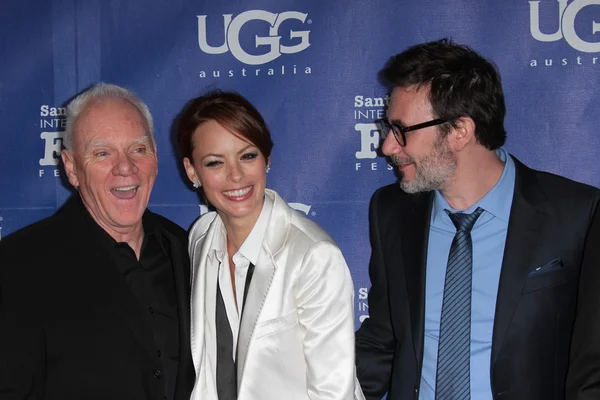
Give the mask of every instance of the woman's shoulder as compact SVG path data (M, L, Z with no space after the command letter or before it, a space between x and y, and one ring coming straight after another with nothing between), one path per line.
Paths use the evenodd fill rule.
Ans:
M268 190L273 198L273 218L280 226L281 230L287 231L287 238L286 242L289 246L291 240L296 244L303 243L308 246L318 242L325 242L335 244L334 240L331 237L324 229L315 222L290 206L285 200L272 190Z
M211 211L206 213L202 215L195 221L190 230L189 235L189 239L190 243L205 235L208 231L215 220L219 216L215 211Z
M322 227L312 220L296 211L297 210L293 210L290 222L290 231L295 233L298 236L305 236L308 241L315 242L330 242L334 243L334 241L331 237Z

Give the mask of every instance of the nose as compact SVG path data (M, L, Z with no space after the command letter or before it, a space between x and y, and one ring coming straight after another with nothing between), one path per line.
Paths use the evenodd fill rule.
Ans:
M395 137L391 132L384 140L381 146L382 153L387 156L396 155L402 152L402 148L399 144Z
M242 179L244 174L241 165L237 162L235 163L230 164L229 171L229 179L233 182L240 182Z
M132 174L137 173L137 167L133 159L127 154L119 154L113 169L113 175L128 176Z

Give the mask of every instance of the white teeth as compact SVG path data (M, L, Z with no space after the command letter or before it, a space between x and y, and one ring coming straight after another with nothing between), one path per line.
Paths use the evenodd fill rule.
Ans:
M245 188L236 190L226 191L222 192L227 196L234 197L240 197L244 196L249 193L252 188L251 186Z
M114 188L111 190L126 192L124 191L128 191L136 189L139 186L135 185L131 185L133 186L123 187Z

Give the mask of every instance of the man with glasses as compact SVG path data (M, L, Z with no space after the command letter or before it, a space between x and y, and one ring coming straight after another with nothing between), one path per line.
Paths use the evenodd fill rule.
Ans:
M373 196L370 207L370 229L372 252L370 268L369 316L356 334L357 374L367 399L380 399L387 391L389 400L539 399L598 398L600 343L600 232L600 190L562 177L530 169L502 149L506 136L504 128L505 107L500 78L495 66L468 47L441 40L412 47L390 59L382 74L391 87L391 102L381 123L382 151L397 166L400 183L380 188Z

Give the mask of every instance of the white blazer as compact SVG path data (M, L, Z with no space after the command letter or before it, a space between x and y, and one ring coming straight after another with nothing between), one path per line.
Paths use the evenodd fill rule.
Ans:
M355 376L354 347L353 285L349 271L341 252L330 236L317 225L294 210L274 191L267 189L265 195L273 200L273 207L248 293L239 330L237 368L238 400L355 399L363 396ZM205 320L215 317L215 291L217 272L215 268L208 268L207 255L216 230L218 214L212 211L202 216L191 229L189 247L192 266L191 345L196 375L196 382L192 396L192 400L217 400L217 395L213 373L207 363L207 352L214 352L214 346L205 346Z

